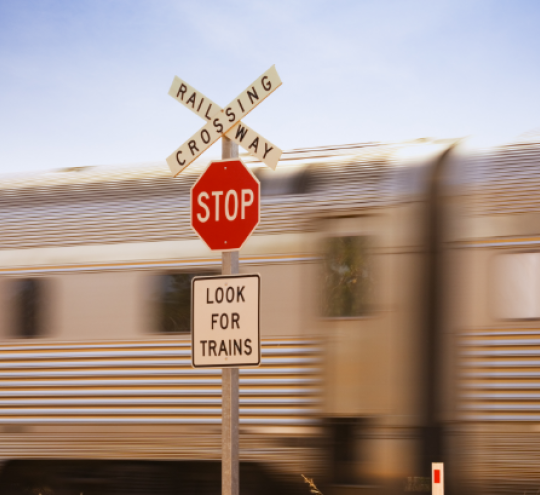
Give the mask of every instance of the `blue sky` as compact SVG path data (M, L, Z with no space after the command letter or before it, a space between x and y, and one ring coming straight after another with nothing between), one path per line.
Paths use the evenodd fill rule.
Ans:
M138 163L163 160L202 125L198 117L166 95L175 73L223 106L274 63L284 84L247 117L244 121L282 149L371 141L400 140L421 137L452 137L476 134L507 137L540 127L540 2L536 0L274 0L192 1L144 0L0 0L0 173L90 165ZM219 148L214 146L205 156L218 156Z

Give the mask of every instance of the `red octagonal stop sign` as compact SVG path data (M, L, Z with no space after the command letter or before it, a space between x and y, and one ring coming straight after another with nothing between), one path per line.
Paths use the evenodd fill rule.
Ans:
M227 160L223 161L212 162L206 170L191 188L191 224L193 228L212 250L226 251L239 249L257 226L260 218L260 184L258 180L244 165L240 160Z

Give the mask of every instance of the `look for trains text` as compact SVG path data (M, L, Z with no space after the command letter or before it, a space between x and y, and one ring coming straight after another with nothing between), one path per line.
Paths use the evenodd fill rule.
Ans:
M205 340L199 340L202 347L202 356L211 355L217 356L226 355L224 356L249 355L252 353L251 339L236 339ZM238 303L245 302L244 293L245 286L240 286L234 287L230 286L225 288L221 287L217 287L212 295L209 288L206 289L206 304ZM219 312L215 313L211 313L211 330L217 329L226 330L240 329L240 314L237 312Z
M229 286L225 290L221 287L216 288L214 296L210 295L210 289L207 289L207 304L220 304L224 302L225 299L227 303L237 302L245 302L243 292L246 286L236 287L236 292L233 287ZM231 312L229 318L229 313L212 313L211 328L213 331L219 320L219 326L224 330L229 329L240 328L239 324L240 316L238 312Z

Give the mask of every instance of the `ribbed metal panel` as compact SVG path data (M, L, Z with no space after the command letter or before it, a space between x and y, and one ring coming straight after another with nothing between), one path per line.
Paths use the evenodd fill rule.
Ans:
M483 331L468 334L462 341L461 354L461 418L468 421L540 421L540 329L531 329L525 330L513 329L511 330Z
M527 141L477 151L470 154L466 161L462 176L463 184L468 188L469 204L472 213L478 214L516 213L534 211L540 211L540 196L538 192L540 188L540 143L536 141Z
M165 164L134 167L99 167L79 170L50 172L27 177L4 177L0 186L0 249L103 243L138 242L197 238L189 224L189 190L205 166L195 164L174 180ZM350 211L363 206L381 204L390 200L396 168L390 159L397 147L356 145L342 149L299 150L284 154L283 164L304 166L309 168L307 193L262 197L261 222L254 235L313 230L313 216L329 211Z
M459 425L454 433L456 439L453 471L459 475L461 491L481 494L536 493L540 484L540 432L535 424L540 422L540 328L509 328L503 329L486 329L464 332L461 338L459 375ZM477 151L466 158L460 179L466 193L467 214L480 215L511 214L540 211L540 144L537 139L513 143ZM480 247L525 246L534 239L519 239L514 244L486 238L474 245Z
M36 344L0 346L0 424L221 424L221 369L192 369L190 363L190 343L180 341L152 341L141 343L131 343L80 345L67 344L51 345ZM318 346L314 341L263 341L262 350L262 365L258 368L240 370L240 423L244 425L284 425L288 426L316 424L320 383Z
M455 462L453 471L458 479L461 492L490 495L507 494L536 494L540 485L540 432L531 430L527 431L518 431L514 428L490 430L476 426L469 427L465 426L458 429L455 433L459 435L460 441L455 444L456 450Z

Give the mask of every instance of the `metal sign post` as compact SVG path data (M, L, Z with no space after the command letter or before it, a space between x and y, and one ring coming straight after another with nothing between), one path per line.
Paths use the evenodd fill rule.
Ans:
M222 368L222 495L239 495L239 368ZM239 274L239 251L222 252L222 275L228 275ZM222 159L238 158L238 145L223 136L222 143Z

